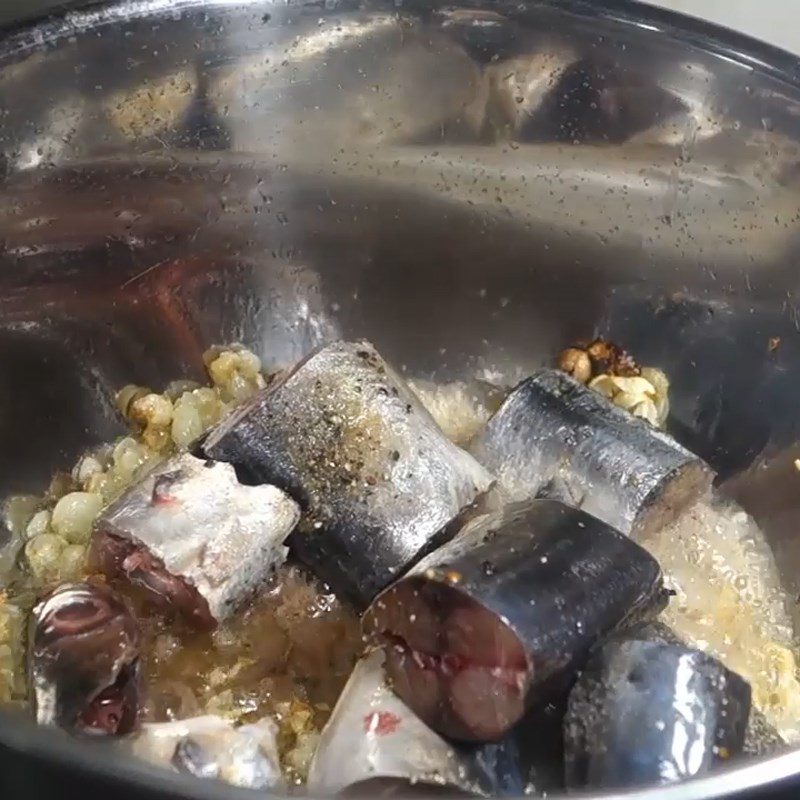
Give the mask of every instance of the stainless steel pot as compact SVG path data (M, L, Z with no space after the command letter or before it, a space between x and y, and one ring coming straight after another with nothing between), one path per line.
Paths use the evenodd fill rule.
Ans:
M2 493L40 487L84 447L120 431L109 400L115 386L130 381L155 384L199 372L206 344L241 339L260 351L268 364L283 364L334 335L365 335L408 370L445 379L484 368L509 380L550 359L556 348L599 327L616 332L648 362L666 366L674 383L673 431L731 477L759 454L797 441L800 350L797 264L800 205L800 67L796 58L735 34L629 2L396 2L334 0L273 4L259 0L140 0L87 7L7 32L0 42L0 472ZM151 771L4 714L0 716L0 789L42 797L70 791L113 792L116 797L234 797L235 791ZM796 797L800 791L800 753L789 753L683 786L630 795L655 800L724 797ZM777 513L761 510L793 589L797 589L796 506L788 499Z

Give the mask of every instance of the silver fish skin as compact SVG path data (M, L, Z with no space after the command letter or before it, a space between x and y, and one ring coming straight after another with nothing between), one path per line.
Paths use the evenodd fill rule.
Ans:
M622 788L670 783L705 774L713 767L743 752L752 692L748 683L711 656L675 643L637 638L608 641L592 658L571 693L564 725L564 739L567 785L571 788Z
M290 493L303 506L304 518L289 543L297 557L337 590L363 606L445 537L448 524L493 483L493 478L474 458L448 440L411 390L368 342L337 342L312 353L283 378L256 396L212 431L203 448L211 458L235 463L257 480L271 482Z
M254 789L276 788L282 784L277 745L277 724L269 718L236 728L228 721L216 716L210 715L164 723L146 723L137 735L125 741L124 748L133 755L148 762L201 778L218 780L240 787Z
M288 551L284 541L300 519L300 508L289 496L273 485L249 486L240 484L231 464L209 462L185 452L170 459L151 472L102 513L95 526L94 552L103 569L113 577L127 577L158 593L153 574L160 571L160 585L183 583L187 592L198 595L197 604L207 606L211 626L231 615L285 559ZM163 591L167 603L175 600L169 588Z
M579 507L620 531L637 538L672 521L709 489L714 476L709 466L669 437L558 370L542 369L518 385L480 434L471 443L470 452L497 476L499 485L515 500L527 500L542 493Z
M129 733L138 726L142 688L139 664L140 634L136 620L127 605L107 587L79 583L62 585L36 605L32 612L29 632L28 673L34 711L38 724L59 726L71 732L95 735L112 735Z
M385 678L382 653L376 650L357 663L322 734L310 768L307 786L309 792L321 796L329 796L364 785L386 785L390 780L408 788L413 785L449 787L476 794L482 793L471 756L463 754L425 725L389 688Z

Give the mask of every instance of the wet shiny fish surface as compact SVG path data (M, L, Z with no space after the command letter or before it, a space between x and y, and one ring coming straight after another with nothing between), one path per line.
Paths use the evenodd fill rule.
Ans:
M726 669L719 661L698 651L654 639L622 638L608 642L594 655L571 693L564 725L567 785L571 787L620 788L671 783L707 773L712 767L739 754L743 748L750 707L750 687L742 678Z
M138 734L121 745L138 758L201 778L220 780L235 786L261 790L279 786L281 779L277 741L278 726L269 718L235 728L230 722L211 715L166 723L146 723Z
M323 732L309 773L308 784L309 792L336 793L379 778L396 780L400 785L426 784L452 787L471 793L483 793L472 757L468 757L424 724L387 685L383 667L384 657L381 652L373 652L357 664L337 703L330 720Z
M580 667L593 644L627 620L658 613L665 601L659 564L631 540L586 513L553 500L535 500L471 521L460 535L423 560L409 575L377 597L364 618L366 635L385 648L389 673L396 691L423 720L441 733L465 741L496 741L521 719L526 709L558 695Z
M231 462L247 471L254 480L271 482L293 495L304 509L304 517L289 544L299 559L340 592L364 605L444 536L446 526L492 482L492 476L468 454L447 440L414 394L369 343L337 343L318 350L220 424L204 444L204 452L213 458Z
M293 500L274 486L244 486L239 483L231 465L204 461L184 452L156 468L103 513L96 524L94 547L95 559L111 578L121 577L143 587L168 606L173 606L198 626L212 626L236 611L286 558L287 550L283 543L299 519L299 508Z
M670 437L618 408L558 370L541 370L517 386L469 448L476 458L497 476L500 484L516 501L532 498L542 491L582 508L626 534L657 529L677 516L709 487L713 476L708 466Z
M138 724L142 691L139 660L141 640L136 620L127 605L106 587L88 584L67 584L54 591L34 608L30 623L28 663L32 697L37 721L45 725L56 725L78 733L95 734L123 734L134 730Z

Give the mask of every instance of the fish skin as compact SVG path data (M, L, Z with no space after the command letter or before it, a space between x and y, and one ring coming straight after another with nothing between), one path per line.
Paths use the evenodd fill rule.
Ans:
M338 342L317 350L213 430L204 444L204 452L212 458L233 463L258 481L270 481L294 496L304 509L304 518L289 543L296 556L339 592L363 606L447 535L446 526L494 481L492 476L467 453L449 441L403 381L368 342Z
M521 718L527 708L562 694L598 640L616 628L661 611L666 601L659 564L643 549L622 534L584 512L553 500L542 499L513 505L470 521L459 535L420 562L412 572L377 597L362 620L367 640L385 647L396 691L425 722L443 735L462 741L498 740ZM481 730L454 709L453 689L462 675L483 670L487 692L502 685L514 688L518 695L509 694L508 718L484 723L492 732ZM472 625L453 626L455 616L464 612L473 615ZM480 640L480 648L465 656L462 650ZM461 645L456 637L465 632L474 638ZM421 694L421 677L425 677L425 694ZM475 638L481 624L489 627ZM486 698L497 704L496 692Z
M743 752L751 698L750 684L712 657L682 645L655 639L619 638L607 642L594 655L571 692L564 724L566 781L569 788L596 788L613 789L671 783L707 773L713 767Z
M39 724L58 726L75 733L106 734L126 734L138 726L140 697L143 690L139 665L140 633L136 620L128 606L107 587L85 583L62 585L40 601L32 611L29 634L28 671L34 713ZM116 725L90 724L88 717L93 705L103 693L115 690L115 698L119 703L119 717Z
M282 784L277 745L278 726L270 717L234 729L233 723L216 716L208 715L184 720L144 724L138 734L125 741L122 746L134 756L154 764L207 779L215 779L240 787L254 789L276 788Z
M751 685L751 704L742 753L746 756L758 756L777 753L781 750L787 748L787 744L754 704L754 693ZM691 644L663 621L660 619L647 621L627 628L602 643L601 648L611 641L641 640L668 645L676 645L687 649L691 649ZM729 670L746 681L746 677L733 669ZM714 653L705 653L712 658Z
M379 651L373 651L357 663L322 734L310 768L307 785L308 791L319 796L331 796L380 779L383 784L390 780L406 787L414 785L449 787L473 794L485 794L499 782L493 772L493 764L479 758L480 754L460 751L425 725L389 688L384 672L384 655Z
M290 497L274 486L247 486L240 484L231 465L199 459L187 452L169 460L152 471L103 512L95 525L95 540L105 534L140 545L162 564L169 575L179 577L205 600L213 620L220 621L234 613L241 604L285 559L288 551L283 543L300 518L299 507Z
M498 477L498 483L516 500L530 499L543 491L592 514L625 534L643 534L675 518L710 486L714 475L703 461L666 435L613 404L558 370L542 369L520 383L470 446L470 452Z

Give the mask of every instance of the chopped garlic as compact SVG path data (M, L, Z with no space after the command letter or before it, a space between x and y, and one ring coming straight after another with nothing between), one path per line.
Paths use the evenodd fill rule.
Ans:
M19 535L23 534L29 521L35 512L41 500L33 495L16 495L8 498L3 505L2 514L6 526L12 534Z
M670 588L676 593L663 613L663 618L678 635L692 645L717 657L751 684L754 704L783 738L790 742L800 742L800 687L795 656L792 651L793 631L787 608L787 596L779 577L773 554L755 521L736 506L709 497L701 500L672 523L654 532L640 542L660 563Z
M285 755L283 761L287 768L295 775L298 780L303 781L307 780L310 765L320 739L320 735L317 731L311 730L298 735L294 746Z
M21 692L24 673L23 635L24 615L21 609L9 601L4 594L0 594L0 703L7 703Z
M85 546L81 544L70 544L65 547L61 554L59 566L60 576L64 579L76 579L81 577L86 563L87 550Z
M132 384L128 384L118 391L115 397L115 405L120 414L127 419L129 416L132 405L138 398L145 396L151 392L148 388L139 386Z
M199 410L191 392L187 392L176 402L172 421L171 432L172 439L179 448L187 449L205 432Z
M92 476L103 472L103 466L97 458L91 455L85 455L79 459L72 471L72 478L83 487L89 481Z
M74 544L85 543L90 537L93 523L103 505L103 498L99 495L86 492L73 492L62 497L58 502L53 510L51 524L54 530L67 541Z
M166 396L150 393L138 398L131 403L130 414L131 419L144 425L164 428L171 424L173 409L173 404Z
M647 421L657 427L662 427L668 415L669 407L667 396L669 383L664 373L660 370L653 368L642 368L642 376L620 376L608 374L598 375L588 384L590 388L611 400L614 404Z
M42 510L35 513L29 522L25 530L25 538L31 539L37 536L48 532L51 520L51 512L47 510Z
M64 540L59 536L53 533L44 533L28 541L25 547L25 556L32 572L39 580L46 581L57 577L61 555L66 545Z
M208 372L214 385L219 389L221 399L225 402L242 402L267 385L261 373L261 361L255 354L240 345L235 345L228 349L211 348L204 356Z

